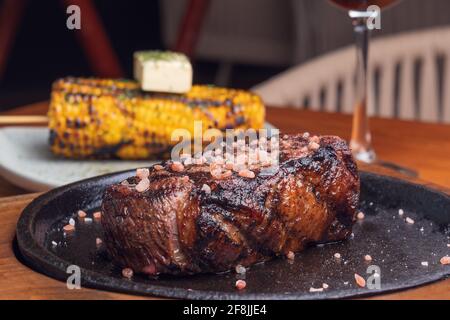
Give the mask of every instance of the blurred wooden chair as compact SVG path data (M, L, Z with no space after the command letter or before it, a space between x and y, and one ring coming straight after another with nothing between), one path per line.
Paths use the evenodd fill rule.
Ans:
M412 119L429 122L441 122L450 123L450 27L442 27L375 39L371 43L369 59L369 114L383 117L394 117L408 120ZM261 95L266 104L273 106L288 106L317 110L348 113L352 112L355 83L354 67L356 62L354 47L350 46L316 58L309 62L290 69L256 86L252 89Z
M179 27L176 43L174 47L174 50L185 54L191 58L195 50L208 7L209 7L209 0L189 0L183 17Z
M61 2L65 10L66 6L75 5L80 6L81 16L81 30L74 30L95 75L105 77L123 77L124 73L122 69L117 56L110 42L97 11L92 0L65 0ZM17 30L26 8L27 0L3 0L0 4L0 81L6 66L8 57L10 53Z

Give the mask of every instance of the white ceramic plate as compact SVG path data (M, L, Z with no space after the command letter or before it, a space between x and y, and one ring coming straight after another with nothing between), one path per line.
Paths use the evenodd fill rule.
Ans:
M152 165L159 161L135 161L113 160L71 160L59 158L53 155L49 149L48 142L48 129L41 127L6 127L0 129L0 175L10 182L27 190L34 191L44 191L76 181L108 173ZM275 128L271 125L266 123L265 128Z

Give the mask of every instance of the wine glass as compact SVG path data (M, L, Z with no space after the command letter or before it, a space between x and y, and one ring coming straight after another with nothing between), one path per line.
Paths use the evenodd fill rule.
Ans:
M363 162L370 163L378 162L376 154L373 148L367 112L367 69L368 61L369 31L368 20L377 12L367 9L374 4L381 9L392 4L398 0L330 0L335 4L343 8L348 10L353 23L356 40L357 55L356 78L356 86L355 103L353 117L352 131L350 145L355 158Z

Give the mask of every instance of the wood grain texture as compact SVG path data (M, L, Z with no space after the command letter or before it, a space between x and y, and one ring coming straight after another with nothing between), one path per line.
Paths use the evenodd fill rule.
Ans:
M373 119L372 124L375 147L381 159L394 162L418 171L421 179L406 179L416 183L423 184L450 194L450 126L380 119ZM29 194L16 196L0 198L0 218L2 222L0 226L0 299L140 299L144 297L83 288L79 290L69 290L64 283L35 272L22 264L16 259L12 244L15 232L15 227L21 211L38 194ZM304 131L338 135L348 139L350 131L351 117L344 115L313 112L301 110L269 108L267 120L284 131L290 133ZM394 293L372 297L369 299L450 299L450 278L429 285ZM47 107L47 103L40 103L15 110L8 114L44 114ZM0 179L0 196L25 193L24 190L14 187L4 180ZM388 175L406 178L387 169L360 164L361 169ZM422 179L433 182L426 182Z

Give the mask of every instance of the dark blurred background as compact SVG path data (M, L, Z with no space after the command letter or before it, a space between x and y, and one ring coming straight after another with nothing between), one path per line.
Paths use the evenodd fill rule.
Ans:
M51 0L41 1L34 0L26 2L22 17L0 83L0 105L2 109L36 101L47 99L49 94L52 81L59 77L70 75L83 76L89 76L93 75L85 54L76 37L76 32L66 28L66 6L61 0ZM132 60L133 51L145 48L162 48L158 6L158 1L141 1L137 0L117 1L100 0L94 2L109 37L112 45L127 76L131 76ZM83 12L81 8L81 22L83 28Z
M349 20L345 12L329 4L328 0L211 0L203 20L192 57L195 68L194 79L195 83L212 83L242 88L249 88L292 66L309 60L319 55L351 43L353 39ZM77 36L77 31L66 29L66 12L67 2L60 0L19 0L25 5L16 26L2 73L0 67L0 109L6 109L25 104L48 99L51 84L56 78L69 75L80 76L91 76L95 75ZM129 0L125 1L93 0L94 6L126 77L132 77L132 55L134 51L144 49L164 49L173 48L180 31L180 23L186 13L188 0ZM382 14L382 31L377 31L374 36L384 35L434 26L450 24L450 0L405 0ZM8 0L0 0L0 17L3 6ZM81 8L81 25L83 29L83 8Z

